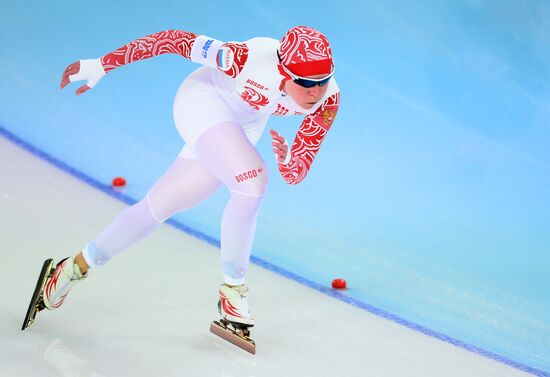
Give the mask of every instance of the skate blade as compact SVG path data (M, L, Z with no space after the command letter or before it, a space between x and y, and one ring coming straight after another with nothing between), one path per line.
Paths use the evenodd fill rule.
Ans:
M237 332L229 327L224 325L218 321L213 321L210 327L210 331L216 335L226 340L240 348L252 354L256 354L256 347L255 343L252 339L247 336L242 335Z
M42 296L46 280L53 272L53 259L47 259L43 264L33 295L29 304L28 308L21 330L24 330L28 327L33 323L38 312L44 309L44 305L42 300Z

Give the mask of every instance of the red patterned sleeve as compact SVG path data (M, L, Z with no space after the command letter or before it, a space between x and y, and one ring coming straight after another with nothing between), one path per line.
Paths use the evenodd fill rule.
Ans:
M279 164L279 170L281 175L288 184L299 184L306 176L320 147L334 120L339 107L340 95L338 92L328 98L319 109L310 115L306 116L299 129L293 143L291 150L291 161L287 164Z
M166 31L158 32L138 39L104 56L100 59L105 71L108 72L120 66L159 55L169 53L178 54L190 60L191 50L194 42L197 37L196 34L179 30L168 30Z

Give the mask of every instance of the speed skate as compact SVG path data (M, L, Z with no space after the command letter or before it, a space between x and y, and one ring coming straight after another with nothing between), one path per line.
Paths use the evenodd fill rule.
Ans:
M242 324L228 321L222 318L218 321L213 321L210 327L210 331L216 335L230 342L244 350L252 354L256 354L256 346L254 341L250 337L250 332L249 328L252 326Z
M43 264L35 289L30 302L28 308L21 330L24 330L31 325L34 321L37 313L41 311L46 308L43 298L43 294L46 281L49 277L53 276L55 269L53 265L53 259L47 259Z
M238 285L229 285L225 283L220 286L219 292L218 311L221 316L220 321L213 321L210 327L210 331L246 351L255 354L256 350L255 342L250 337L250 328L254 326L254 320L250 314L247 301L248 289L244 284Z

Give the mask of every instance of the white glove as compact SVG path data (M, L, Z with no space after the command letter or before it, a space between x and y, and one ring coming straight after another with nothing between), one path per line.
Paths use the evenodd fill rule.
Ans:
M106 73L103 68L103 66L100 59L89 59L87 60L80 60L80 70L76 73L68 76L71 82L86 80L87 81L86 85L90 88L93 88Z
M106 73L99 58L97 59L81 60L71 64L66 68L62 76L61 89L62 89L71 82L82 81L86 81L85 85L79 88L76 92L77 95L81 94L90 89L93 88Z

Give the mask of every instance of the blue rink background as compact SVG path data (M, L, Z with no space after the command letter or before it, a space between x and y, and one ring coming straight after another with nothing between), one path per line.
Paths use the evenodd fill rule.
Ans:
M108 184L114 176L123 175L130 183L124 193L137 201L170 164L182 146L172 122L172 101L179 84L197 65L177 56L162 56L112 71L91 91L77 98L75 83L63 91L57 89L63 68L74 60L99 57L136 38L164 29L177 28L229 41L261 36L281 37L292 25L306 24L322 30L332 43L342 104L336 120L306 180L298 186L287 186L279 176L266 134L258 145L271 171L271 183L259 220L254 256L327 287L335 276L348 280L347 296L531 368L550 371L550 23L550 3L543 1L498 1L344 2L315 1L315 5L286 0L261 4L254 1L184 3L180 1L137 2L132 6L110 2L3 2L0 14L0 127L96 180ZM219 239L219 220L228 194L223 190L204 204L176 218L179 222ZM273 118L268 125L292 140L301 118ZM74 252L80 245L68 245L61 255Z

